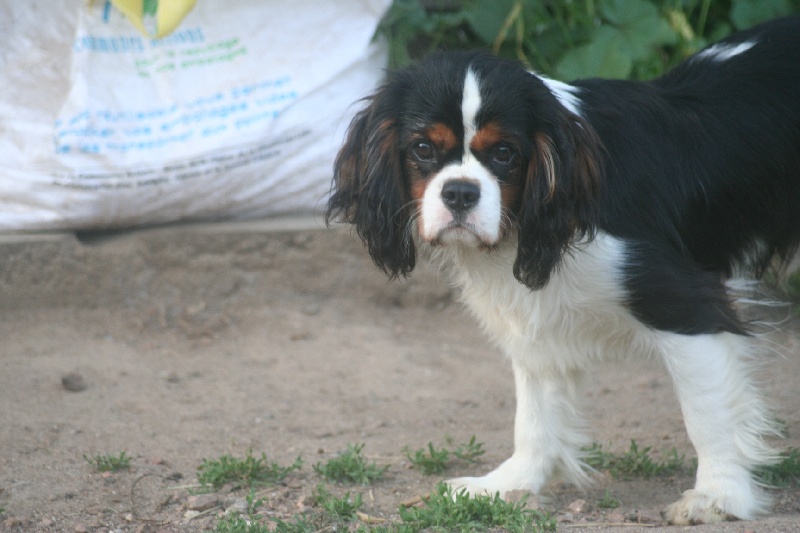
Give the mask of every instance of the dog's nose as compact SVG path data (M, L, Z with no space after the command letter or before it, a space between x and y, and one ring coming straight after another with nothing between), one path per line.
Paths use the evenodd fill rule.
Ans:
M454 213L462 213L470 209L476 205L480 198L480 189L477 184L469 181L459 180L453 180L448 182L443 186L441 195L444 205Z

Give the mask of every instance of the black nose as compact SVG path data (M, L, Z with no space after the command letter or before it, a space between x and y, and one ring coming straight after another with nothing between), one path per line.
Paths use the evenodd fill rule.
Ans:
M441 194L444 205L454 213L463 213L475 206L478 202L480 198L480 189L477 184L469 181L459 180L453 180L448 182L443 186Z

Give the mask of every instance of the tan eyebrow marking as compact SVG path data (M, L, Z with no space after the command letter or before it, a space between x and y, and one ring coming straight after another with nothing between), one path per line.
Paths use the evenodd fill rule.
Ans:
M471 149L476 152L481 152L488 149L501 141L504 137L502 131L498 125L494 123L489 123L479 129L474 136L470 145Z
M426 130L427 135L440 151L449 151L456 147L458 143L458 140L453 130L444 124L440 123L436 123Z

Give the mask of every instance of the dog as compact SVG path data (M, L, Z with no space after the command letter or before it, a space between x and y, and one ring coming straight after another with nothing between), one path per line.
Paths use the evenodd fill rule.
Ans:
M352 223L376 265L392 278L408 276L421 252L443 265L464 303L512 363L516 393L513 455L488 475L449 480L450 487L470 494L539 491L554 471L581 485L589 479L580 451L587 442L579 406L581 379L596 361L619 356L661 357L674 382L688 434L699 458L695 486L662 512L669 524L692 524L754 518L768 511L770 499L753 476L753 470L776 460L776 453L763 439L776 430L752 375L755 357L751 329L737 314L727 280L746 271L760 275L773 261L790 257L800 243L800 16L768 22L713 44L653 81L586 79L567 84L534 74L520 64L477 51L436 52L415 66L393 71L353 118L336 161L325 220Z

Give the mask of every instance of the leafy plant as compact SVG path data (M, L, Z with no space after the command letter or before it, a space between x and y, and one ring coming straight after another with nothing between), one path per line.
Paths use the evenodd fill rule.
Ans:
M233 483L239 486L246 486L272 484L280 483L286 476L294 470L300 469L302 465L302 460L299 456L293 464L287 467L283 467L276 463L269 463L263 452L260 458L254 457L249 449L244 459L239 459L228 455L224 455L215 460L204 459L198 469L198 481L205 487L218 488L228 483Z
M99 472L116 472L130 468L130 458L124 450L116 456L107 454L96 454L93 456L84 455L83 457L93 468Z
M341 498L336 498L321 484L316 487L313 496L315 503L327 511L327 513L338 520L352 520L356 519L356 512L359 510L363 503L361 494L356 493L352 498L349 491Z
M274 525L272 531L275 533L313 533L326 530L326 525L318 524L310 518L305 516L295 515L291 520L287 521L279 519L273 519Z
M336 457L329 460L324 464L318 463L313 466L314 470L325 478L329 480L340 482L363 484L368 484L375 480L381 479L388 467L378 467L374 462L369 464L367 460L362 454L364 444L358 445L348 445L347 449Z
M270 527L265 523L257 521L249 520L241 516L235 515L227 515L219 519L214 528L214 533L272 533Z
M513 532L525 532L556 531L556 522L549 515L525 508L525 500L515 503L506 502L497 495L471 497L463 491L455 493L444 483L439 483L426 501L424 507L400 509L399 514L404 526L413 531L417 531L429 528L434 530L468 532L485 531L497 528Z
M251 490L246 498L247 506L247 518L237 515L229 515L222 517L215 527L214 533L266 533L270 531L268 525L262 522L262 516L257 513L257 509L263 504L264 500L255 498L255 490Z
M597 507L603 509L612 509L616 508L620 506L620 502L611 495L610 491L606 489L603 498L596 503Z
M483 449L483 443L476 443L476 437L472 436L469 442L449 451L446 447L437 448L429 441L427 448L421 448L412 453L408 450L405 451L407 457L414 467L419 469L426 475L438 474L444 472L452 463L454 458L465 462L472 463L476 462L478 458L486 452ZM451 439L447 439L449 445Z
M613 478L627 479L637 477L649 478L679 472L684 468L684 456L678 454L674 448L662 454L663 461L656 461L650 456L651 446L640 450L636 441L632 440L628 451L621 454L616 454L603 450L601 444L595 442L589 447L584 449L585 454L585 462L590 466L599 470L608 471Z
M546 76L568 79L597 76L644 79L653 77L710 43L762 21L796 11L800 8L800 0L616 0L573 2L550 0L531 2L520 0L463 0L459 2L442 2L418 0L395 0L376 32L388 39L390 66L405 65L433 50L443 48L453 49L480 48L489 49L501 56L519 59Z
M756 471L756 477L764 484L771 487L788 487L796 484L800 484L800 449L792 448L785 454L780 462L776 464L763 467Z

